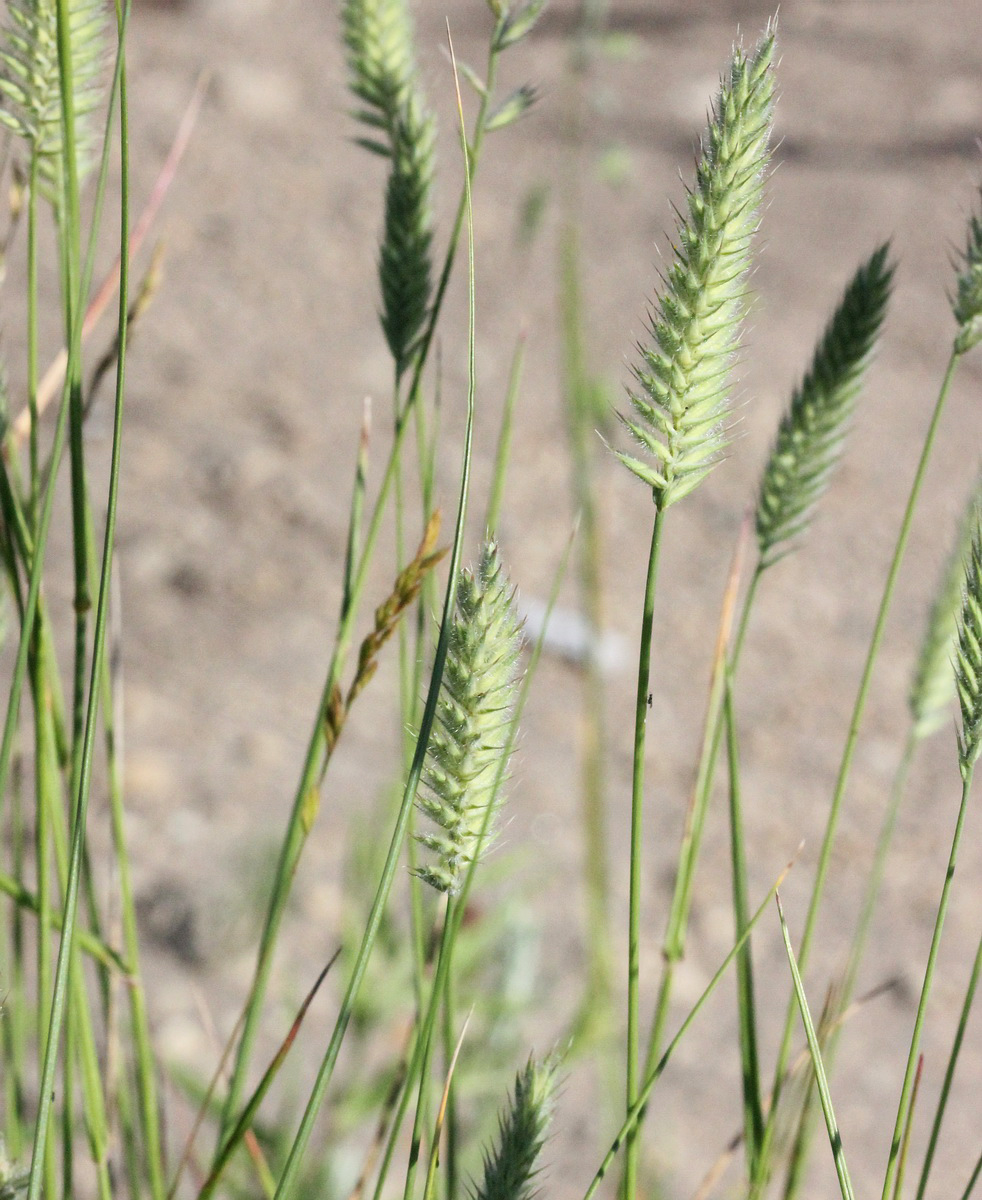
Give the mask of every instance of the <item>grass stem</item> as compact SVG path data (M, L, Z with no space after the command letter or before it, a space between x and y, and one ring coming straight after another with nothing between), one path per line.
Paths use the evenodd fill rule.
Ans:
M646 732L650 691L651 645L659 560L666 509L657 504L649 552L639 646L638 678L636 691L631 804L628 943L626 1107L629 1113L636 1104L639 1094L639 998L643 809L644 793ZM624 1200L634 1200L638 1184L639 1144L636 1124L627 1133L625 1160Z
M913 523L914 517L941 420L961 356L953 350L949 358L936 402L929 423L903 515L875 621L853 709L826 823L810 900L797 957L799 970L804 971L808 961L823 897L841 812L878 655ZM790 1055L796 1004L793 996L790 1000L776 1063L771 1094L771 1106L765 1128L759 1171L751 1189L750 1200L760 1200L770 1169L769 1159L782 1088Z
M965 770L960 802L948 861L911 1038L906 1069L904 1075L882 1192L882 1200L890 1200L899 1159L903 1131L907 1120L920 1050L920 1044L941 941L942 931L950 900L950 892L967 811L973 771Z
M980 939L971 971L951 1051L949 1057L937 1105L916 1194L916 1200L923 1200L939 1138L941 1128L970 1014L982 969L982 939Z

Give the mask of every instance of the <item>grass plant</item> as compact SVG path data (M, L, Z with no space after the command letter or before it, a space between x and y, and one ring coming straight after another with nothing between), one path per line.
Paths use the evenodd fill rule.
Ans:
M478 301L473 194L485 139L529 112L538 92L529 82L497 96L501 56L519 57L543 10L542 0L489 0L484 71L453 60L460 157L438 168L436 119L425 96L409 0L342 0L339 16L360 145L385 163L377 260L380 336L391 360L393 422L380 452L367 405L355 454L336 633L271 883L241 1016L212 1078L185 1079L193 1130L182 1153L166 1141L168 1111L141 958L122 765L123 714L113 645L115 544L130 325L153 299L157 267L131 289L132 261L147 228L131 233L125 3L117 4L114 27L95 0L10 0L0 54L0 119L12 136L9 248L24 228L26 361L17 370L27 438L2 406L0 550L10 648L0 766L2 951L0 1199L335 1196L502 1200L611 1189L617 1166L623 1200L654 1190L644 1164L645 1118L679 1046L732 972L738 1001L732 1056L739 1073L743 1174L732 1190L749 1200L804 1190L820 1108L843 1200L854 1196L833 1096L838 1043L861 971L916 747L945 725L957 697L960 797L883 1175L882 1200L899 1200L927 1112L917 1200L929 1189L982 968L982 944L966 968L962 1004L938 1094L929 1096L921 1056L941 955L982 739L982 516L977 487L935 601L909 697L910 717L845 965L816 1024L805 993L808 965L878 656L944 410L961 360L982 341L982 218L971 217L951 292L955 332L896 540L830 799L797 950L776 895L788 872L753 898L744 764L752 748L741 743L740 659L753 650L751 614L762 578L800 546L835 472L884 324L894 279L889 247L877 247L848 282L779 425L729 574L698 757L666 912L647 912L642 897L648 730L657 683L658 573L668 511L706 481L728 449L730 398L764 197L775 96L775 25L749 50L738 44L723 74L620 419L635 447L612 450L651 498L650 542L638 642L630 800L620 800L600 768L607 754L604 680L594 661L585 675L592 742L586 749L586 1003L553 1049L519 1050L535 994L517 930L513 855L488 857L544 635L522 663L522 629L506 563L509 453L520 415L524 331L513 358L488 497L471 496L478 396ZM319 810L355 705L386 705L374 684L381 661L397 649L400 685L388 712L408 729L394 804L383 795L348 841L338 952L313 970L269 1060L259 1062L260 1032L274 1025L270 993L297 871L309 840L342 813ZM581 525L580 590L595 633L604 583L593 428L609 422L585 363L580 211L572 201L563 221L561 290L570 445ZM733 940L697 1001L677 1020L674 983L688 944L702 842L725 747ZM435 500L443 447L433 349L457 258L467 258L466 420L449 545ZM591 1178L545 1170L549 1124L563 1122L563 1077L577 1054L616 1061L625 1079L615 1109L595 1114L607 1148ZM274 1113L275 1085L293 1070L294 1045L323 980L338 986L334 1018L299 1106ZM608 809L631 815L623 991L611 976L617 906L602 833ZM774 1026L761 1015L753 941L781 937L788 962L786 1019ZM48 600L59 563L47 556L57 485L66 476L72 605L67 619ZM101 379L115 380L111 458L104 478L88 462L84 429ZM93 290L94 265L108 244L119 249L116 327L102 348L88 338L107 289ZM663 964L654 996L642 996L642 929L664 920ZM109 865L94 852L87 814L104 797L110 820ZM53 424L42 422L46 354L63 382ZM604 4L583 5L578 60L603 28ZM351 1180L333 1171L347 1131L363 1135ZM436 196L446 180L461 193L449 229L438 227ZM61 346L42 346L43 304L59 313ZM50 248L57 295L42 294L42 256ZM472 570L470 511L486 518ZM757 555L746 584L741 573L752 526ZM555 603L572 548L566 547L548 609ZM641 1016L650 998L654 1017L643 1048ZM460 80L477 96L468 124ZM966 1160L966 1200L981 1171ZM793 1057L799 1018L807 1050ZM378 574L389 581L365 611Z
M680 219L674 260L650 323L651 347L641 347L641 364L634 370L639 390L629 393L633 414L621 419L649 456L648 461L616 451L621 462L651 488L655 508L641 626L636 698L632 794L628 946L626 1103L629 1111L636 1103L640 1084L640 902L646 733L655 596L664 517L669 507L692 491L715 465L723 448L729 367L738 343L750 256L767 159L773 100L772 63L773 35L770 30L749 56L737 49L716 100L697 169L696 186L688 193L688 219ZM624 1190L626 1200L637 1192L638 1142L635 1130L630 1131L626 1150ZM661 1041L657 1030L651 1044Z

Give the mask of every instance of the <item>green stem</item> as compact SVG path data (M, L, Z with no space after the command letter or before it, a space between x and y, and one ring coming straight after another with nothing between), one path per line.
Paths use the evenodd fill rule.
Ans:
M145 991L140 969L139 952L140 945L126 836L117 715L110 669L107 663L103 672L103 708L109 784L110 817L118 880L123 940L129 975L126 990L129 1004L143 1145L143 1160L153 1200L165 1200L167 1190L164 1172L160 1112L157 1094L157 1066L153 1050ZM80 938L80 948L85 948Z
M961 1196L961 1200L970 1200L970 1197L979 1178L982 1173L982 1153L980 1153L965 1189Z
M638 1124L647 1105L655 1085L668 1064L675 1050L708 1000L715 991L730 965L743 948L753 929L768 908L787 874L788 867L781 875L771 888L754 914L741 938L737 941L722 962L706 988L682 1023L652 1071L648 1073L634 1103L628 1111L623 1121L582 1200L592 1200L619 1151Z
M210 1200L220 1184L226 1167L234 1151L241 1143L255 1122L257 1114L269 1090L280 1071L313 999L340 953L340 947L324 967L300 1007L288 1033L267 1067L258 1085L247 1102L237 1124L219 1151L216 1164L198 1193L198 1200ZM256 1165L260 1183L267 1196L272 1197L275 1187L275 1181L264 1162L260 1160Z
M888 854L895 830L901 804L905 794L908 774L919 739L912 727L908 734L892 785L890 797L877 840L875 855L868 879L843 981L840 1004L843 1009L848 1005L853 994L885 873Z
M34 724L35 738L35 867L37 874L38 920L37 949L37 1022L38 1072L42 1071L46 1062L48 1031L52 1008L52 979L53 945L51 845L50 817L52 806L48 801L46 791L53 787L51 764L47 756L46 728L49 718L45 694L44 672L36 666L36 655L32 681L35 716ZM54 1196L56 1187L56 1167L53 1141L38 1152L38 1130L36 1126L32 1151L32 1169L44 1174L47 1194ZM49 1107L45 1115L45 1135L52 1118Z
M661 1050L668 1018L676 968L684 953L686 933L691 906L694 876L701 844L701 839L724 732L723 707L725 674L721 663L717 668L711 686L703 739L690 813L687 818L679 855L679 865L663 943L663 966L652 1022L645 1062L645 1074L653 1069ZM766 568L759 561L745 597L727 668L732 682L735 677L760 580Z
M77 935L79 948L89 955L97 962L124 975L129 975L129 968L116 951L84 929L79 929ZM21 881L0 871L0 891L12 898L20 909L24 909L36 915L41 912L42 903L38 896L30 891ZM53 911L50 915L50 923L53 929L60 929L62 925L61 914Z
M30 569L27 595L23 608L18 647L8 695L8 703L0 751L0 804L5 795L24 679L27 672L28 661L38 608L43 571L44 552L52 516L57 472L52 467L44 489ZM67 391L58 413L51 456L52 465L59 461L64 447L68 408Z
M368 466L371 425L370 403L366 400L364 410L359 442L350 510L342 588L342 599L339 618L344 621L354 605L352 592L356 566L360 558L360 546Z
M109 1200L110 1186L108 1171L108 1128L105 1096L95 1043L92 1015L79 959L82 929L73 948L68 981L69 998L65 1011L65 1045L61 1115L63 1187L70 1190L74 1158L72 1134L75 1128L74 1105L74 1069L76 1056L80 1070L84 1122L88 1134L90 1157L96 1169L99 1194L102 1200ZM46 805L46 823L62 896L67 890L69 865L65 810L59 788L54 722L51 710L49 681L56 673L51 655L46 649L39 664L45 708L41 725L43 745L40 769L46 781L39 795L39 803ZM52 926L62 925L63 916L52 909Z
M419 704L424 691L425 664L431 660L430 630L432 613L438 604L437 581L433 573L428 573L414 607L415 620L413 624L414 650L408 672L408 707L403 709L403 727L406 732L403 772L408 769L412 753L411 730L417 726L419 719ZM427 954L426 940L427 934L422 882L416 874L418 849L415 839L415 813L412 813L408 841L408 885L410 908L410 941L412 954L414 995L418 1011L422 1008ZM415 430L422 519L425 523L433 511L434 477L436 445L436 431L431 444L428 438L425 407L418 398L412 411ZM406 633L408 621L400 625L400 637Z
M892 1200L901 1200L903 1192L915 1111L923 1071L924 1061L923 1055L919 1055L902 1137L897 1170L894 1183Z
M418 724L419 673L422 667L421 626L417 623L414 653L410 653L408 621L401 621L397 632L399 677L400 725L403 732L402 745L401 777L408 772L413 756L413 731ZM408 879L410 918L410 942L412 949L413 986L418 1005L423 994L425 962L424 935L424 920L420 881L411 870ZM404 418L400 392L403 364L397 363L393 385L393 409L396 434L401 419L413 419L417 435L417 459L420 478L426 474L425 454L423 448L422 398L418 395L409 415ZM405 508L401 444L395 467L394 488L394 544L396 561L400 566L405 560ZM410 866L415 869L414 813L410 813L409 846ZM424 616L425 604L421 596L416 602L415 609L418 619ZM429 515L424 502L422 516L424 524Z
M452 910L455 906L449 899L445 909L440 943L429 1000L422 1020L415 1048L418 1063L413 1073L418 1075L418 1092L403 1196L403 1200L412 1200L422 1143L423 1129L429 1107L428 1101L431 1082L431 1064L436 1020L444 998L457 925L454 920Z
M112 446L104 544L96 615L90 680L76 791L73 796L71 857L63 909L63 929L52 994L51 1014L40 1084L38 1113L27 1200L40 1200L44 1159L51 1111L53 1083L73 957L78 897L100 694L99 686L105 654L106 628L115 533L122 434L128 306L128 188L129 152L124 49L121 41L117 61L120 127L121 245L118 330L119 343ZM59 55L63 104L68 112L63 131L66 142L73 128L71 105L66 99L66 80L70 83L70 30L67 0L58 0ZM68 379L77 374L81 322L74 318L70 327ZM74 138L65 147L70 177L74 170ZM32 584L39 578L41 554L39 545L33 565ZM50 519L49 497L54 484L54 471L45 498L46 516ZM127 6L120 22L125 30ZM58 422L63 427L65 406Z
M69 413L69 445L74 583L75 636L72 696L72 798L77 794L85 714L85 681L87 654L88 622L91 599L89 595L86 528L86 488L82 429L83 417L81 358L78 350L70 359L66 372ZM79 289L79 279L82 268L79 182L76 144L70 0L56 0L62 143L61 168L62 187L57 203L66 346L80 338L81 323L77 316L85 304Z
M642 858L642 825L644 786L646 725L648 716L652 632L659 557L665 513L661 506L657 506L653 524L646 580L639 649L638 679L636 693L631 812L628 950L628 978L626 1106L629 1113L637 1102L639 1094L639 992ZM633 1200L636 1194L640 1145L636 1126L632 1126L627 1136L624 1188L624 1200Z
M888 804L879 831L874 859L869 875L847 963L837 997L837 1007L840 1013L845 1012L854 993L885 872L888 854L905 791L909 769L919 740L913 724L910 729L895 773ZM804 1181L814 1126L814 1112L810 1100L806 1100L800 1117L783 1192L784 1200L795 1200ZM826 1043L825 1060L830 1071L835 1058L842 1029L841 1022L833 1021Z
M23 915L19 907L14 908L10 927L4 942L5 960L8 964L9 994L7 1005L7 1019L0 1028L3 1040L5 1121L6 1146L12 1161L18 1161L23 1154L24 1130L27 1124L24 1082L28 1077L26 1069L29 1030L25 967L26 952ZM22 798L20 788L15 788L11 806L10 839L11 867L17 880L22 878L25 856Z
M938 1102L916 1195L916 1200L923 1200L956 1068L982 968L982 939L980 939L963 1003Z
M449 1197L458 1196L458 1156L459 1124L454 1079L450 1074L456 1048L455 1021L456 1006L453 976L448 965L444 990L442 1013L442 1023L444 1070L450 1080L444 1120L446 1140L445 1165L445 1194Z
M75 1093L73 1071L76 1043L75 1027L77 1016L74 1006L70 1003L66 1010L63 1035L65 1051L62 1064L62 1103L60 1116L61 1134L61 1193L64 1198L74 1195L73 1169L74 1165Z
M484 526L491 535L497 532L504 493L512 436L513 415L520 388L526 348L526 336L523 331L517 339L510 366L505 398L492 474L492 484Z
M890 1198L900 1150L902 1134L908 1115L920 1047L920 1043L944 925L968 803L972 779L972 769L967 769L964 774L961 798L948 862L911 1039L907 1063L883 1186L882 1199Z
M961 356L952 350L925 438L898 534L896 545L887 576L853 710L820 850L815 879L798 954L799 969L805 971L814 935L844 797L876 663L926 472L946 402ZM780 1098L791 1049L796 1005L793 995L790 999L774 1074L770 1110L765 1131L758 1175L751 1190L750 1200L759 1200L767 1180L769 1152L773 1139Z
M753 1174L763 1131L763 1112L761 1099L755 994L751 944L749 939L738 956L736 964L744 1113L744 1136L749 1174ZM746 860L746 849L744 840L738 745L731 682L728 677L725 689L725 718L728 749L733 907L736 938L741 938L747 927L749 918Z
M828 1136L843 1200L855 1200L854 1193L833 1108L819 1041L810 1013L798 964L795 956L780 900L779 894L776 899L780 918L781 928L793 981L793 989L795 1000L805 1031L817 1087L826 1121Z
M29 512L32 523L38 520L38 504L41 476L39 455L37 394L38 388L38 277L37 210L39 163L38 155L34 153L31 157L28 200L27 243L27 395L30 418L29 444L30 490Z
M416 1044L419 1038L420 1028L418 1018L413 1031L413 1041L407 1049L407 1057L404 1061L404 1069L397 1101L394 1105L391 1123L388 1129L386 1144L379 1167L379 1171L372 1200L381 1200L385 1184L405 1117L408 1110L409 1100L416 1082L416 1074L420 1057L416 1053Z

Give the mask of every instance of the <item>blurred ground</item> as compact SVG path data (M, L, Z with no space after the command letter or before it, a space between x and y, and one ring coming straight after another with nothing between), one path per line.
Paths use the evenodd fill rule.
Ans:
M335 6L299 0L188 0L187 4L137 7L129 52L138 204L148 191L200 70L211 72L209 99L165 213L166 279L132 354L120 535L126 673L128 780L140 896L153 946L151 1005L164 1054L200 1064L213 1056L191 983L227 1032L252 964L241 915L287 811L334 630L351 475L364 396L376 401L375 464L384 457L390 368L377 323L374 266L380 211L381 167L352 145ZM719 599L734 536L779 413L841 288L857 263L888 236L900 265L890 326L842 473L806 548L767 579L749 643L741 697L753 886L760 894L804 837L807 848L787 888L789 917L798 924L881 581L952 334L949 261L975 200L982 118L982 28L977 2L787 3L781 7L777 169L770 183L737 438L727 461L670 522L656 635L645 976L651 997L671 864L695 754ZM564 82L575 5L555 0L537 33L508 57L502 88L532 80L543 98L526 122L490 140L476 192L479 404L476 495L483 498L512 345L528 330L528 357L502 541L517 585L528 597L544 599L573 518L557 359L557 228L566 134ZM611 5L609 42L589 73L590 119L580 170L590 364L618 387L624 381L671 220L717 78L738 27L753 39L771 12L766 4L637 2ZM835 1083L843 1134L860 1194L874 1187L885 1159L909 1029L959 791L953 737L945 730L918 763L863 987L896 977L900 988L854 1020ZM979 458L982 357L965 362L940 436L862 738L810 983L815 1007L844 944L905 725L904 692L926 605ZM535 1035L547 1047L576 1003L581 919L566 882L578 868L576 669L553 658L544 663L527 719L505 843L533 851L535 904L549 931L542 969L557 998ZM280 995L294 1001L337 940L338 860L348 821L375 802L398 727L382 674L353 721L326 785L322 815L301 874ZM651 1118L653 1156L670 1197L686 1197L740 1121L728 991L682 1049ZM610 631L630 644L636 635L651 508L641 486L601 455ZM481 0L424 0L418 30L425 82L442 119L440 212L444 232L460 186L443 21L448 14L459 55L480 62L489 19ZM927 1043L924 1093L937 1088L980 918L982 827L972 813ZM730 942L725 821L713 817L679 1004L696 996ZM547 1195L580 1195L610 1127L593 1116L589 1079L574 1073L565 1090ZM971 1033L939 1163L936 1194L960 1194L981 1142L982 1041ZM442 340L445 452L438 485L447 512L453 505L465 388L464 309L452 301ZM632 675L628 665L610 674L611 862L625 865ZM785 979L776 921L758 938L763 1008L783 1014ZM530 244L521 240L522 213L532 196L545 199L543 224ZM812 1195L835 1186L822 1155ZM613 870L622 901L627 865Z

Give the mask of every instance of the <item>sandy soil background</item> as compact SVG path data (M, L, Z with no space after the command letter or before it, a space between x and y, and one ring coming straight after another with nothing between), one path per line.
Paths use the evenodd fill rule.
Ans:
M133 352L119 543L125 643L128 783L141 905L151 946L151 1003L162 1053L176 1061L209 1062L213 1052L195 996L200 991L221 1030L229 1027L252 963L240 914L286 815L334 631L350 483L363 397L377 401L376 463L383 458L390 367L377 324L374 268L382 181L380 166L352 145L336 6L301 0L191 0L136 8L130 51L137 201L147 193L200 71L211 71L209 98L163 219L167 276ZM982 113L982 23L977 2L787 3L781 7L777 169L770 183L749 348L741 375L739 436L727 461L670 522L657 627L647 870L646 983L653 983L675 848L698 739L716 613L733 539L777 419L841 288L858 262L888 236L900 265L889 329L841 476L805 549L766 580L746 657L742 704L753 887L762 892L803 837L807 847L787 889L790 918L799 922L855 687L893 538L952 336L949 258L976 198ZM554 0L538 31L506 61L504 87L531 79L543 96L532 116L489 142L476 193L480 402L475 493L483 497L512 344L527 329L528 358L502 542L522 595L544 599L572 518L557 352L557 217L565 135L563 82L575 5ZM754 38L771 11L759 3L613 2L608 23L615 42L591 69L582 230L591 366L622 385L672 217L716 80L738 27ZM844 1136L860 1193L874 1187L886 1155L905 1047L959 791L953 734L945 730L918 760L863 986L895 977L900 985L854 1021L836 1082ZM905 726L904 695L922 618L980 456L979 351L962 368L939 440L860 746L811 979L815 1003L841 954ZM533 1035L547 1047L577 1000L581 915L568 890L581 856L577 827L578 671L552 656L544 661L527 717L506 842L532 853L531 904L547 931L540 971L553 992ZM344 736L299 882L279 991L290 1000L337 940L338 866L347 829L390 779L387 755L398 734L383 672ZM740 1120L728 991L683 1047L652 1120L654 1160L669 1196L686 1196ZM638 623L651 506L638 483L609 460L601 466L609 634L630 646ZM481 0L423 0L417 26L425 82L441 117L441 236L459 188L443 18L463 58L479 62L489 20ZM926 1051L925 1092L937 1088L961 990L980 931L982 827L972 812ZM730 943L725 823L720 809L712 818L679 1005L696 996ZM609 1129L594 1107L591 1075L574 1071L565 1090L547 1195L579 1195ZM982 1043L971 1035L937 1175L936 1194L960 1194L981 1142ZM629 662L609 673L612 863L626 863L632 681ZM461 304L451 302L442 342L446 453L439 465L439 494L452 507L463 414L465 347ZM778 925L770 921L758 941L764 1008L782 1013L785 989ZM543 226L529 246L520 240L522 209L534 194L545 197ZM835 1186L822 1156L812 1195ZM106 444L108 416L94 423L93 445ZM300 1053L318 1058L316 1022ZM614 866L618 894L626 894L626 867Z

